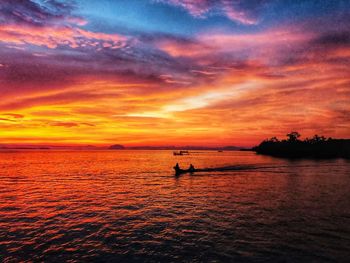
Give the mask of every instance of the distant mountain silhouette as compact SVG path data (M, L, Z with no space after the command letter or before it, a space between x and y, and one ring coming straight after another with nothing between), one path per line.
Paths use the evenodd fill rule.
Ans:
M238 150L242 150L243 148L235 146L224 146L226 147L222 147L222 149L216 149L219 150L234 151Z
M91 145L43 145L17 144L2 144L4 145L0 145L0 150L105 150L108 148L104 147L98 147Z
M280 141L275 137L263 141L257 146L251 149L259 154L262 154L280 157L295 158L350 158L350 139L338 139L326 138L322 136L315 135L312 139L299 140L300 136L299 132L292 132L287 135L288 139Z
M121 150L126 148L124 146L119 144L114 144L116 145L112 145L108 148L110 149L113 150Z
M202 151L230 151L241 150L245 148L234 146L224 146L220 147L202 146L175 146L171 145L159 146L125 146L121 144L116 144L109 146L80 145L38 145L16 144L0 144L0 150L125 150L173 150L180 151L182 150L193 151L197 150Z
M231 151L238 150L242 149L242 147L230 146L217 147L203 146L192 146L188 145L190 146L134 146L126 147L126 149L135 150L192 150L190 151L197 150L202 150L215 151L219 150L224 151Z

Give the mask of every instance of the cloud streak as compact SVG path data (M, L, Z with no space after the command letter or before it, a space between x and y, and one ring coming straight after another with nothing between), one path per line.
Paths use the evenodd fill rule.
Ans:
M255 25L259 23L258 17L259 11L263 8L267 1L261 1L257 0L253 1L221 0L214 1L212 0L157 0L157 2L161 2L165 3L185 9L188 13L197 18L205 18L212 15L218 15L223 16L230 20L234 21L234 22L246 25Z

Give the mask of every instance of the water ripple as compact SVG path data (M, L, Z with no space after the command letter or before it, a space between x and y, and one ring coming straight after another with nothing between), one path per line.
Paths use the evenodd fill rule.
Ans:
M322 262L345 262L349 258L350 236L350 162L343 160L320 161L304 160L291 161L255 155L249 152L233 152L197 154L184 157L174 157L170 151L39 152L7 152L1 154L0 166L4 168L0 172L0 262L197 262ZM187 175L175 179L172 175L172 167L178 161L183 168L192 162L196 167L225 167L234 165L251 168L232 171L216 171L199 173L194 176Z

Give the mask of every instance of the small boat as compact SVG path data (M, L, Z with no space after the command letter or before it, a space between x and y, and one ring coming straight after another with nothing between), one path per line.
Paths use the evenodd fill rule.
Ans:
M179 155L183 155L183 153L179 152L175 152L174 150L173 155L175 156Z
M173 167L175 171L175 176L179 176L187 173L192 174L196 172L215 172L234 171L244 171L258 169L260 168L257 166L251 165L241 165L227 166L221 167L205 168L201 168L197 169L192 166L194 165L189 165L191 166L187 169L181 169L178 164L177 164ZM259 167L261 168L263 168L263 167Z
M179 170L175 170L175 176L177 176L188 173L192 173L196 172L196 169L177 169Z
M193 166L192 163L188 169L181 169L178 165L178 163L175 167L174 165L175 175L176 176L177 176L188 173L193 173L197 171Z

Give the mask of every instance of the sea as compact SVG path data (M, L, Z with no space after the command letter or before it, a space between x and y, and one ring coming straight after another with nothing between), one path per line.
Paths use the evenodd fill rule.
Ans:
M322 160L282 159L240 151L193 151L188 155L174 156L172 151L162 150L156 151L130 150L100 151L4 151L0 152L0 262L350 262L350 160L340 159ZM184 169L192 164L197 168L236 166L241 168L233 171L203 172L174 176L173 166L177 163Z

